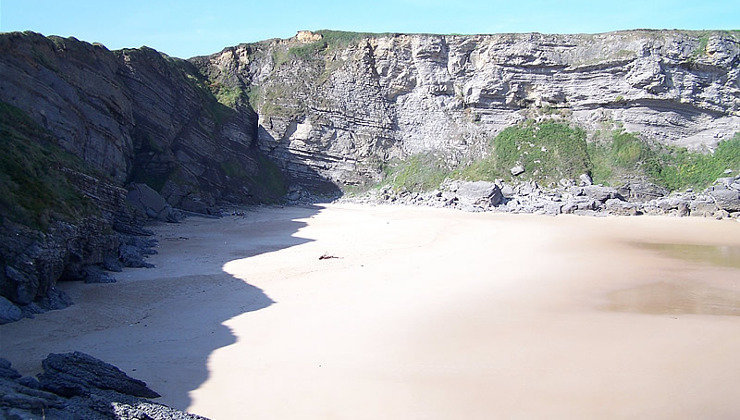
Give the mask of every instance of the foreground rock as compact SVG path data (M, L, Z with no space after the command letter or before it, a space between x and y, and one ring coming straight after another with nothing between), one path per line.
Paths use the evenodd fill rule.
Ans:
M668 193L661 187L644 182L631 184L618 188L596 185L568 186L573 182L562 182L558 188L542 188L535 182L524 182L515 186L504 183L457 181L445 181L438 190L422 193L394 190L390 187L373 190L356 197L348 197L341 199L349 202L406 204L453 208L469 211L492 211L512 213L598 215L663 215L712 217L719 219L727 218L740 219L740 176L719 179L716 183L698 194L692 191ZM664 195L656 195L663 190Z
M10 419L34 419L38 418L73 419L206 419L203 417L187 413L145 399L159 397L159 394L148 388L144 382L130 377L114 366L83 353L76 352L63 354L50 354L42 363L43 371L37 378L21 376L6 359L0 359L0 417Z

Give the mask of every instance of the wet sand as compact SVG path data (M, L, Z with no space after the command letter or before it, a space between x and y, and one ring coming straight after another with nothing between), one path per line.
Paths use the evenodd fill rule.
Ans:
M46 353L81 350L119 366L163 395L161 402L217 419L252 418L739 418L740 414L740 317L740 223L690 218L643 217L621 218L478 214L425 208L333 205L309 208L265 208L218 220L191 218L182 224L157 226L161 247L151 260L158 268L125 270L112 285L62 284L78 304L72 307L0 327L2 354L25 374L35 373Z

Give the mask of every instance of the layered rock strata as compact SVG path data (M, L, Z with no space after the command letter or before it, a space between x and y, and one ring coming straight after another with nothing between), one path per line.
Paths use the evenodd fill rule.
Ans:
M594 131L614 122L655 142L711 150L719 141L731 138L740 126L740 45L737 32L631 31L586 35L509 34L460 36L452 35L357 34L322 31L309 38L306 32L295 38L234 46L210 56L190 59L209 79L243 92L258 114L258 141L261 149L299 179L307 168L313 168L321 176L339 183L355 184L378 178L379 163L422 152L441 152L453 158L478 154L486 148L487 141L504 128L526 119L558 118Z

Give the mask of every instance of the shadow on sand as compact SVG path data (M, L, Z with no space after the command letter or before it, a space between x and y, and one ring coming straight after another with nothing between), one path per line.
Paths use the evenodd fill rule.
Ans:
M292 236L307 223L297 220L310 217L318 213L321 207L315 206L298 206L272 209L268 212L246 212L245 222L233 230L224 232L214 240L228 243L228 252L209 260L199 261L198 249L203 249L204 243L185 246L180 257L184 259L193 259L198 262L198 272L161 280L172 297L154 298L151 319L141 321L161 331L154 346L165 346L167 348L151 348L142 371L159 369L162 378L152 380L151 387L165 395L161 402L185 411L191 403L189 392L199 388L209 377L208 358L215 350L236 343L236 338L224 322L239 315L265 308L275 303L263 290L223 271L225 263L287 248L313 241ZM142 328L140 337L132 337L136 341L145 340L150 331ZM180 347L169 355L167 349L173 346ZM133 351L149 351L146 345ZM162 380L161 389L157 389L156 380Z

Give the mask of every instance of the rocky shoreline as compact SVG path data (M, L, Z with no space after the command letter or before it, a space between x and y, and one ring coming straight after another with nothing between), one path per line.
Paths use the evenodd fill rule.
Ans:
M650 215L697 216L740 220L740 176L720 178L714 184L702 191L697 192L690 190L670 193L662 187L643 181L634 181L617 188L592 184L590 177L584 175L579 180L579 186L572 180L561 180L560 185L554 188L545 188L532 181L513 185L504 182L468 181L455 181L447 180L437 189L427 192L396 191L389 185L354 196L342 197L340 201L358 203L379 204L383 203L451 208L474 212L487 211L510 213L525 213L550 215L569 214L594 216L615 215L629 216Z
M87 283L110 283L116 281L111 273L120 272L124 267L139 268L154 267L146 261L146 257L156 253L157 240L151 237L154 233L143 226L154 221L177 222L183 218L182 212L174 209L155 191L144 184L131 184L127 190L78 174L81 179L74 184L97 204L101 210L100 215L88 217L76 222L53 221L45 231L29 228L4 217L0 223L0 258L3 262L3 268L0 272L0 324L12 322L51 310L62 309L72 304L71 298L56 287L57 281L83 281Z
M62 419L168 419L201 420L206 418L177 410L148 399L161 397L143 382L130 377L114 366L81 352L61 354L50 354L42 361L43 372L35 377L23 376L14 369L9 361L0 358L0 417L8 419L34 419L39 418Z

